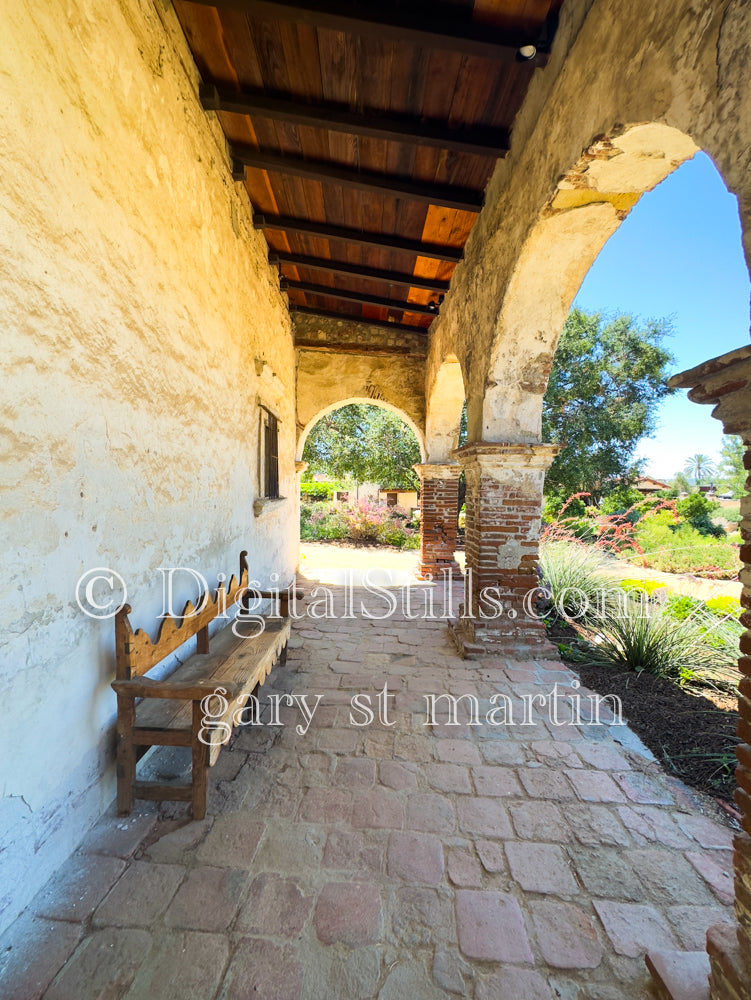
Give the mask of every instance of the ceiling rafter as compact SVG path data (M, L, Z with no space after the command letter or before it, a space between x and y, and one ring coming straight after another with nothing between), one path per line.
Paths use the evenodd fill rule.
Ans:
M514 38L500 32L491 25L461 16L447 4L431 3L414 3L398 6L351 0L194 0L204 5L238 10L253 18L265 20L287 20L355 35L405 43L426 48L445 50L502 62L527 62L534 66L546 65L548 53L548 32L539 38L517 33ZM522 50L529 46L534 50L525 57Z
M246 115L257 115L279 121L390 141L411 143L459 152L498 158L503 156L509 151L509 135L506 129L481 126L452 127L445 122L429 121L412 116L384 114L376 111L352 112L334 104L313 104L289 98L269 97L263 94L236 91L205 83L200 89L200 99L205 110L221 111Z
M373 319L341 312L299 305L290 303L290 311L308 315L329 318L341 321L370 326L406 333L424 336L429 332L427 327L414 326L386 320Z
M278 251L269 255L269 263L299 267L362 278L376 280L412 288L418 288L445 293L449 287L449 282L437 279L417 276L413 274L396 272L337 261L326 258L317 258L299 254Z
M232 143L230 147L233 160L233 179L243 181L245 166L272 172L286 174L365 191L376 191L381 194L479 214L483 201L483 192L451 185L435 184L395 175L364 172L323 161L314 161L256 149L250 146Z
M313 283L288 280L282 285L283 289L292 292L297 291L309 294L328 297L345 301L357 302L431 317L436 316L436 311L425 305L373 295L363 291L350 291Z
M381 232L376 233L289 217L255 214L253 220L254 228L264 230L268 229L313 236L326 239L357 244L363 246L393 250L416 256L458 263L462 258L464 250L460 247L427 243Z

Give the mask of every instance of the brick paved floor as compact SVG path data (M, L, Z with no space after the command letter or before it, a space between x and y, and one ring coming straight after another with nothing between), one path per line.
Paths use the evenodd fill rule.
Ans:
M286 668L276 668L259 694L322 695L307 733L295 731L302 718L295 707L282 707L279 724L242 728L211 773L209 814L205 822L186 822L183 805L141 806L129 819L105 818L0 942L4 1000L119 1000L335 999L428 1000L459 995L484 1000L610 1000L651 996L642 955L649 948L701 949L707 926L728 917L731 888L731 831L701 813L698 800L639 751L639 740L615 726L552 726L546 711L535 711L535 725L520 726L522 696L548 694L556 682L571 695L572 675L557 662L463 661L454 654L442 622L303 619L296 627ZM476 695L482 724L426 726L425 694ZM391 727L377 721L359 728L350 722L350 698L356 693L374 695L388 683ZM492 695L510 697L517 726L487 724ZM156 769L183 766L168 754Z

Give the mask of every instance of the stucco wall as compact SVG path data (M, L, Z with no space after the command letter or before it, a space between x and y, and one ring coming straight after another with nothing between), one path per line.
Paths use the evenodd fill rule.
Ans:
M266 241L252 229L248 199L230 177L221 130L197 103L197 74L170 5L158 0L48 0L40 4L27 0L4 9L0 72L3 94L0 200L0 307L4 376L2 399L3 490L0 661L5 713L0 731L0 911L4 927L73 848L113 796L113 624L88 620L75 603L76 582L83 571L101 565L118 571L127 582L134 624L151 628L161 607L159 566L193 566L215 583L217 571L236 571L239 549L249 549L252 574L291 573L296 563L294 357L286 302L266 261ZM281 492L291 498L256 517L258 401L275 410L280 419ZM178 597L195 594L186 579Z
M320 417L340 406L350 403L376 404L395 411L409 424L415 433L424 457L425 417L425 401L424 394L425 364L424 359L397 355L389 356L368 356L364 354L344 354L299 350L297 364L297 420L298 428L297 455L301 457L307 435Z

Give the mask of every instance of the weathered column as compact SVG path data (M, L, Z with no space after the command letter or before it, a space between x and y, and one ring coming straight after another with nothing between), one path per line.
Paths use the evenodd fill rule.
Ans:
M745 495L741 502L741 532L743 543L739 552L743 563L740 578L743 586L741 602L745 610L740 620L747 630L740 638L739 734L736 801L742 813L742 831L734 840L735 902L736 926L716 925L707 932L707 948L710 960L710 993L712 1000L746 1000L751 994L751 840L751 498L748 494L751 481L747 478ZM746 449L743 466L751 471L751 346L745 346L674 377L669 381L672 387L690 389L688 396L693 402L716 404L712 415L722 421L725 433L742 436Z
M459 620L453 628L453 635L464 655L494 652L518 658L552 654L542 622L528 610L535 609L531 595L539 583L536 571L544 475L556 452L556 446L541 444L508 444L479 442L462 447L454 452L466 476L465 569L465 601Z
M418 464L413 466L420 478L420 557L418 575L424 579L429 577L436 579L450 570L459 578L460 570L454 555L457 543L458 503L458 490L461 467L455 464Z

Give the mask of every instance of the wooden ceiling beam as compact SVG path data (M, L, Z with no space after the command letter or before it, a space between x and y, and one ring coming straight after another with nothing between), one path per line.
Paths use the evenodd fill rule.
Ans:
M344 290L328 286L289 280L283 287L290 292L299 291L304 293L328 297L345 301L356 302L422 315L433 317L437 314L437 310L421 304L398 300L372 295L365 292Z
M382 281L392 284L446 293L449 287L449 282L430 278L422 277L407 273L401 273L321 258L310 257L300 254L281 252L270 253L269 263L307 268L356 277Z
M425 358L427 353L425 347L421 350L414 350L409 347L397 345L389 346L376 346L360 343L330 343L302 338L295 338L294 347L301 350L338 354L373 356L408 356L414 358Z
M452 51L467 56L481 57L500 62L529 62L535 66L544 65L547 60L547 45L532 37L518 34L514 37L499 32L490 25L473 21L467 16L457 16L448 4L431 3L387 4L375 4L370 0L285 0L195 0L205 5L242 11L249 17L264 20L286 20L354 35L404 43L421 47ZM535 50L526 58L520 50L531 45Z
M457 263L462 259L463 251L461 247L426 243L384 233L364 232L360 230L288 217L255 214L253 220L254 228L264 230L278 230L332 240L352 243L363 246L393 250L416 256Z
M252 147L233 143L230 148L233 159L233 179L243 180L245 166L277 173L287 174L317 181L381 194L478 214L482 207L483 192L454 186L430 183L394 175L362 172L327 162L312 161L256 149Z
M454 151L497 158L505 155L509 149L509 135L506 129L477 126L465 126L454 128L442 122L428 121L412 116L397 116L373 112L354 113L334 104L311 104L287 98L269 97L263 94L234 91L209 84L200 86L200 97L204 109L248 115L258 115L275 120L390 141L410 143Z
M428 327L413 326L385 320L371 319L361 316L357 316L332 310L321 309L313 307L298 305L291 303L290 312L333 319L353 323L423 336L427 335Z

